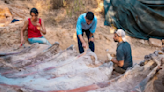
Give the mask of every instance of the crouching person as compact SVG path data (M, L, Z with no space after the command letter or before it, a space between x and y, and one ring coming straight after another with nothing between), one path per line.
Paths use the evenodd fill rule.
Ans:
M125 72L128 67L132 67L133 63L132 60L132 56L131 47L129 43L127 42L126 42L125 38L125 34L124 30L120 29L117 29L114 34L114 37L113 38L115 42L118 42L117 47L116 54L116 58L111 57L111 56L109 53L108 56L109 60L113 62L115 64L114 66L114 70L119 73L123 73L121 74L125 73Z

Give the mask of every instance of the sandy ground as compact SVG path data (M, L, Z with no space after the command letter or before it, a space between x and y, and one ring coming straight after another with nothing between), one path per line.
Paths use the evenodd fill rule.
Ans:
M104 19L103 17L98 17L98 22L96 31L94 35L95 39L95 52L97 55L99 60L103 60L101 61L107 60L107 53L113 54L117 54L116 53L117 42L116 44L113 40L113 32L112 28L103 25ZM69 29L61 28L55 28L51 27L53 28L47 28L48 33L45 37L52 43L56 41L58 41L60 44L61 49L63 49L63 50L72 44L74 45L77 50L78 50L76 34L76 29L77 28L73 27ZM149 46L149 45L145 43L145 44L140 43L140 39L133 38L127 35L126 37L127 41L131 44L133 60L134 64L137 63L138 63L144 59L144 56L149 54L150 53L154 52L156 50L160 49L160 48ZM86 36L84 36L85 41L87 41ZM73 24L72 26L74 26Z
M83 8L78 11L73 11L71 17L70 14L64 6L64 8L60 8L52 11L44 11L43 7L40 5L37 7L40 12L38 17L43 18L47 32L47 34L43 36L52 44L56 42L60 42L60 50L64 50L70 46L70 45L74 45L76 50L78 51L77 41L76 32L76 22L79 15L88 11L93 11L98 20L97 28L95 34L94 33L95 41L95 52L98 58L98 61L103 61L107 60L107 53L114 54L116 54L117 42L116 44L113 40L114 30L113 28L108 26L104 26L104 18L102 10L102 6L102 2L97 5L101 7L92 7L96 5L91 3L91 2L95 1L93 0L83 0L83 5L87 5L83 11ZM7 5L11 11L13 15L13 19L18 19L22 20L17 24L17 22L12 24L12 27L6 26L10 28L7 30L0 29L0 41L1 39L0 46L0 53L7 52L13 52L13 50L18 48L20 45L20 30L25 20L30 17L29 12L30 8L34 7L34 5L30 3L26 2L21 2L17 1L16 3L11 2L13 3ZM133 64L139 63L140 61L144 60L145 55L152 53L156 50L162 49L158 47L149 46L148 41L146 41L128 36L128 33L126 36L127 43L128 41L131 45L132 50ZM113 72L113 73L110 79L118 77L117 73ZM72 7L67 8L72 10L71 9L77 8L78 4L75 7L73 3ZM27 39L26 42L25 46L29 46ZM84 34L84 38L87 42L87 38ZM34 51L34 53L38 53L40 51ZM102 0L96 0L97 1L104 1ZM71 2L76 1L74 0ZM90 5L89 7L87 6Z
M103 61L107 60L107 53L114 54L116 53L116 49L117 43L116 44L113 40L113 29L108 26L104 26L104 17L102 11L102 3L103 2L99 3L97 8L93 7L91 7L95 5L95 3L91 3L90 7L85 8L85 10L80 9L79 11L73 12L72 16L70 18L70 15L67 10L67 8L61 8L56 10L45 12L47 11L42 11L41 13L42 7L37 6L39 11L40 9L40 13L39 17L43 19L44 19L45 25L47 30L47 34L45 35L44 35L51 44L58 42L60 43L60 48L63 50L70 46L70 45L74 45L77 51L78 49L77 45L76 28L76 22L79 15L88 11L93 11L98 19L98 22L96 31L94 35L95 39L95 53L97 54L98 58L98 59ZM156 50L161 48L159 48L150 46L146 43L142 44L141 42L140 44L140 39L133 38L128 36L126 36L127 40L131 45L132 51L133 60L134 64L139 62L144 59L144 56L155 51ZM20 15L23 15L22 19L25 20L29 17L30 17L28 14L29 8L33 7L33 4L25 2L17 2L15 3L19 3L19 7L15 4L12 2L11 4L7 5L12 11L13 12L19 12L17 13L13 13L14 18L20 17ZM17 48L20 44L20 39L15 39L19 43L15 43L13 44L8 46L1 44L0 49L1 52L4 52L2 51L8 52L15 48ZM3 35L3 37L1 37L3 41L10 40L6 35ZM90 2L87 3L87 0L84 0L84 5L86 5L90 4ZM20 31L20 30L16 29L15 33L21 32ZM23 11L19 11L20 7L21 8L25 9ZM26 13L27 16L25 18L24 14ZM84 37L87 42L87 39L85 35ZM26 41L26 45L28 45L28 41ZM17 37L17 38L20 36L19 33ZM25 13L18 13L20 12L24 12ZM103 0L99 0L97 1L101 1ZM12 9L13 6L13 11ZM23 25L23 20L22 23Z

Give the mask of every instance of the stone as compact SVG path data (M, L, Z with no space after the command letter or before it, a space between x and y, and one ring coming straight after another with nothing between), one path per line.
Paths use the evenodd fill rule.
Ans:
M4 5L0 5L0 27L4 27L6 23L7 24L10 23L12 19L12 15L8 7Z
M144 44L146 45L150 45L149 44L148 40L144 40Z
M162 41L160 39L150 38L149 39L149 44L156 47L162 47Z
M145 42L142 38L141 40L140 38L139 43L144 44L145 44Z
M162 39L162 44L164 44L164 39Z
M164 58L161 59L161 63L163 66L164 62Z

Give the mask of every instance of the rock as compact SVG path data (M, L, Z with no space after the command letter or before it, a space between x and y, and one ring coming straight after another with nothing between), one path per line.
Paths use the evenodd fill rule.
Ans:
M146 45L150 45L149 44L148 40L144 40L144 44Z
M149 44L153 46L160 47L162 47L162 41L158 39L153 38L149 38Z
M141 40L140 38L139 43L144 44L145 44L145 42L142 38Z
M162 44L164 44L164 39L162 39Z
M145 55L144 59L146 60L144 61L151 60L151 56L149 55Z
M158 51L158 54L161 55L164 53L162 51Z
M164 47L160 50L163 52L164 52Z
M163 65L164 63L164 58L162 58L161 61L161 65Z
M139 44L149 45L148 40L140 39L139 38L137 42L141 43Z
M10 23L12 19L12 15L8 7L4 5L0 5L0 27L6 26L4 25Z

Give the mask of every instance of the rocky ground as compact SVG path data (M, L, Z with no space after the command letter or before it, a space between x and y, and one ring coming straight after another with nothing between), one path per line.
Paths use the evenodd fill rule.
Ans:
M100 2L98 4L92 0L90 1L86 1L88 0L81 1L82 3L81 7L74 5L80 3L80 1L71 3L68 8L66 7L62 7L58 9L52 10L50 10L47 12L41 7L42 3L38 1L38 2L34 0L32 4L32 0L26 1L27 0L21 1L12 1L8 0L6 4L2 1L0 2L4 3L3 6L7 7L7 8L12 15L12 19L18 19L21 21L10 24L6 24L6 26L3 25L0 30L1 30L1 38L0 36L1 42L1 49L4 50L3 48L10 47L17 48L20 44L20 31L23 25L25 20L30 17L29 12L31 7L37 7L39 11L40 9L40 15L38 16L45 20L44 21L46 26L47 32L45 36L50 42L52 45L55 41L60 43L60 47L61 49L65 49L66 48L72 44L77 48L76 27L76 21L79 15L87 11L93 11L97 17L98 18L98 22L97 29L95 34L95 48L96 46L95 52L100 60L106 60L107 58L106 53L110 53L115 54L116 46L117 43L113 43L113 30L114 28L106 26L103 25L104 19L102 1L100 0L96 0ZM130 37L127 35L126 37L128 42L131 44L132 50L133 59L135 63L136 63L143 59L144 56L149 53L153 52L153 51L158 49L162 46L162 42L155 39L155 42L154 39L150 43L154 45L150 45L147 40L142 40ZM74 10L70 11L67 9L71 8ZM7 12L2 12L1 15L5 14ZM26 44L28 44L28 42L26 39ZM24 37L27 39L27 36ZM72 8L77 8L77 11L76 9ZM88 7L83 7L86 6Z
M64 5L60 5L64 7L56 6L51 6L50 2L54 0L45 0L47 1L41 0L1 0L0 3L0 35L0 51L3 52L10 52L19 47L20 45L20 31L23 25L25 20L30 17L29 12L32 7L36 7L39 11L39 17L43 19L47 30L47 34L45 36L46 39L52 44L56 42L60 43L59 47L61 50L65 50L67 48L71 45L74 45L76 50L78 51L77 48L76 27L76 21L79 15L88 11L93 11L98 19L98 22L96 32L94 35L95 39L95 52L100 62L104 62L107 58L107 53L114 54L116 53L116 48L117 44L113 40L113 34L115 27L104 26L103 24L104 20L103 9L103 0L72 0L70 3L70 0L65 0ZM144 60L145 55L152 53L156 50L160 50L162 47L162 41L157 39L153 39L145 40L134 38L127 35L126 37L127 41L131 44L133 60L134 64L138 63L143 60ZM27 39L27 31L25 34L26 42L25 46L29 46ZM21 21L10 23L12 19L17 19Z

